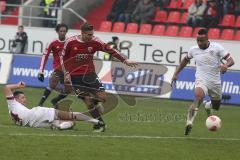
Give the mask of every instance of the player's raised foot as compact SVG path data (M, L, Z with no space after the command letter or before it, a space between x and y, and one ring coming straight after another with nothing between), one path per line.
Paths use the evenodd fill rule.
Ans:
M185 134L186 136L189 135L192 129L192 126L193 125L190 124L186 125L185 130L184 136Z
M94 129L93 132L100 133L100 132L104 132L106 128L106 124L102 121L99 121L98 124L94 125L93 128Z

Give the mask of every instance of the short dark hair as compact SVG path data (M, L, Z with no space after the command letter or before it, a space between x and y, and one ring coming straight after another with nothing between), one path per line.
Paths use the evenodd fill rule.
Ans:
M24 92L20 91L16 90L18 91L14 91L13 94L14 97L18 97L20 94L24 94Z
M117 36L113 36L112 39L114 41L119 40L119 38Z
M81 26L81 31L85 32L86 31L92 31L94 29L93 25L87 22L85 23Z
M24 29L24 26L23 25L19 25L18 28L20 28Z
M208 34L208 30L206 28L202 28L198 31L198 35L207 35Z
M59 28L65 27L67 32L68 30L68 26L67 25L62 23L63 24L58 24L55 28L56 33L57 32L61 29Z

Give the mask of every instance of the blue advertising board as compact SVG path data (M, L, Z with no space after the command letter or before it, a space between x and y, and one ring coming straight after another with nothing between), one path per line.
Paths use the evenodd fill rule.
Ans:
M38 73L41 60L41 58L40 56L22 55L14 55L13 58L12 65L8 80L8 83L16 83L20 81L22 81L26 82L27 86L38 87L44 87L48 86L49 78L49 77L52 72L52 64L53 60L52 57L49 57L48 61L45 67L44 74L45 78L44 82L40 82L37 78Z
M195 82L194 84L195 78L195 68L185 68L180 74L178 80L175 85L174 89L173 89L171 94L170 99L191 100L195 99L194 98L194 94ZM221 75L222 83L222 91L223 95L227 95L230 96L230 99L226 101L224 101L224 103L229 104L240 104L240 97L239 99L240 93L240 72L238 71L229 71L224 74Z

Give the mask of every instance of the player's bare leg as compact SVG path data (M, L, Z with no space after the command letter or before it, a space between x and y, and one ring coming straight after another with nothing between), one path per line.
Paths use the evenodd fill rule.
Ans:
M71 121L83 121L96 125L105 125L102 122L96 119L90 117L86 115L79 112L69 112L57 110L56 110L55 114L56 112L55 120Z
M98 105L102 105L98 103L103 102L107 101L106 100L106 93L101 91L96 94L96 100L91 99L90 96L86 96L84 97L84 101L87 107L88 107L89 113L93 116L91 117L95 118L104 123L103 119L102 119L101 115L103 112L103 107ZM105 130L105 126L94 125L94 131L97 132L104 132Z
M197 114L199 106L200 106L202 102L205 95L202 89L203 88L197 87L195 89L195 99L194 101L190 106L188 110L187 119L185 131L185 135L189 135L189 132L190 134L192 128L193 122Z

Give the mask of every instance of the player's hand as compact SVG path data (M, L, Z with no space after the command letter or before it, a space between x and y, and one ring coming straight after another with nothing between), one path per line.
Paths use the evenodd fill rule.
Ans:
M220 67L220 71L223 75L228 69L228 66L225 64L221 64Z
M179 77L175 74L174 74L171 81L171 87L173 88L174 87L176 82L178 78Z
M124 60L126 61L122 62L128 66L136 68L136 67L138 64L139 63L132 61L128 60Z
M39 72L38 75L38 80L42 82L44 81L44 74L41 72Z
M26 86L25 83L26 82L21 81L19 82L18 83L18 88L24 88Z

